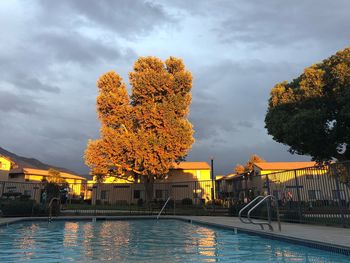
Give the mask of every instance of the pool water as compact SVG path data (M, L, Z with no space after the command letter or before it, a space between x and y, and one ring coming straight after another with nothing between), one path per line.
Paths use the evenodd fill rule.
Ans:
M19 223L0 228L0 262L85 262L218 262L350 262L350 257L325 251L240 233L236 234L232 231L202 226L175 220L124 220L122 221L99 221L95 222L83 221L27 222Z

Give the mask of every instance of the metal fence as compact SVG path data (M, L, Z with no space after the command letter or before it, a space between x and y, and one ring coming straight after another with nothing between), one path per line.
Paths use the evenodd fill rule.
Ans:
M120 184L106 183L60 184L53 195L45 182L0 182L0 209L4 216L43 215L47 214L47 204L54 195L61 198L61 214L66 215L108 215L157 214L169 196L171 200L166 207L164 214L189 215L229 215L236 216L241 208L256 196L270 194L275 196L278 200L282 221L292 222L319 224L350 227L350 162L343 162L327 165L273 173L263 175L237 176L225 181L217 181L215 185L210 181L170 182L156 182L153 186L153 199L149 202L145 201L145 185L141 183L130 183ZM262 207L253 216L266 219L266 207ZM272 216L275 212L272 206Z
M264 175L240 176L226 183L225 187L218 187L219 196L221 195L223 199L232 203L234 209L233 214L236 214L240 207L251 200L256 196L270 194L275 196L278 200L280 210L283 221L293 222L332 225L336 225L346 227L350 227L350 162L334 163L333 164L279 172ZM254 216L262 218L266 218L266 208L263 208Z
M212 201L215 196L215 192L212 181L189 181L185 182L156 182L153 186L153 199L146 203L146 190L144 183L110 183L56 184L58 189L53 189L55 193L51 193L46 182L41 183L25 182L0 182L0 209L3 210L3 215L13 216L22 215L24 210L26 211L26 215L43 215L47 214L47 205L52 197L60 197L61 201L61 214L68 215L106 215L157 214L169 196L171 199L164 211L165 214L183 214L200 215L227 214L227 209L221 209ZM22 206L27 202L27 209L18 210L10 210L11 214L7 213L6 206L13 204ZM28 206L32 206L31 210Z

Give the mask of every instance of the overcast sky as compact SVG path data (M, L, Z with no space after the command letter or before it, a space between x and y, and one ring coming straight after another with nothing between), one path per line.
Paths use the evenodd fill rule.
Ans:
M190 118L194 126L196 141L187 159L191 161L209 161L210 155L215 157L215 174L226 174L231 172L237 162L245 163L251 154L255 153L270 161L310 160L308 156L289 155L286 147L273 141L264 128L264 121L270 89L278 82L295 78L308 66L325 58L350 44L350 0L313 0L219 1L191 1L187 0L155 1L62 0L58 1L36 0L16 1L0 1L0 146L19 155L33 157L50 164L68 168L80 173L89 172L82 159L88 138L99 137L99 124L95 113L96 81L100 75L110 70L118 71L128 82L127 75L138 56L155 56L165 59L171 56L181 57L194 76L193 95Z

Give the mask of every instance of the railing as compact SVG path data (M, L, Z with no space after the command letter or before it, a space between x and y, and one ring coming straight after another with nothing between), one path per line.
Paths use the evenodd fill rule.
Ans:
M171 198L172 197L168 197L168 198L160 211L157 216L157 220L158 220L161 214L165 208Z
M263 231L264 229L264 225L268 226L271 231L274 231L273 227L271 223L271 212L269 199L274 200L275 202L277 214L278 229L281 231L281 225L279 211L278 205L278 201L275 197L271 195L266 195L268 196L259 196L257 197L240 210L239 214L239 218L241 222L248 224L252 224L260 226ZM268 219L268 223L264 222L254 222L251 217L251 213L262 204L264 203L265 202L267 203ZM247 217L248 221L243 221L242 216L243 211L247 210L249 207L250 209L248 212ZM256 203L251 209L250 207L255 203ZM255 202L258 201L258 203Z
M48 207L49 212L48 221L51 222L52 220L52 207L53 201L57 200L59 204L60 202L60 198L54 197L50 200Z
M248 221L243 220L242 213L249 208L260 199L264 198L262 197L264 196L258 196L250 202L239 211L239 215L238 215L241 222L246 224L250 224L251 223L248 219Z

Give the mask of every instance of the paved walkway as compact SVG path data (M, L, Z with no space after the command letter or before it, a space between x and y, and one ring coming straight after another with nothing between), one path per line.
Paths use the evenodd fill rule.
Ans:
M340 228L323 226L287 223L282 223L282 230L280 233L276 223L273 224L275 231L265 230L261 230L259 225L242 224L238 218L234 217L204 216L161 216L161 218L179 219L189 221L215 226L236 229L238 231L250 232L254 234L262 234L267 235L273 238L281 238L287 240L305 241L320 245L335 247L342 249L350 250L350 228ZM48 220L44 217L39 218L0 218L0 225L4 225L22 221L33 220ZM130 218L134 219L139 218L155 218L155 216L97 216L96 219L121 219ZM63 220L67 219L74 220L91 219L93 216L61 216L63 217L54 218L54 220Z
M245 224L241 222L238 218L234 217L223 217L201 216L186 216L181 218L192 220L195 222L209 224L224 227L237 228L238 230L242 230L255 233L262 233L267 234L271 236L281 237L287 239L301 240L310 241L315 243L333 246L341 247L346 249L350 249L350 228L340 228L324 226L310 225L302 224L286 223L282 222L282 230L280 233L276 223L273 224L275 231L263 230L260 229L260 226L256 225Z

